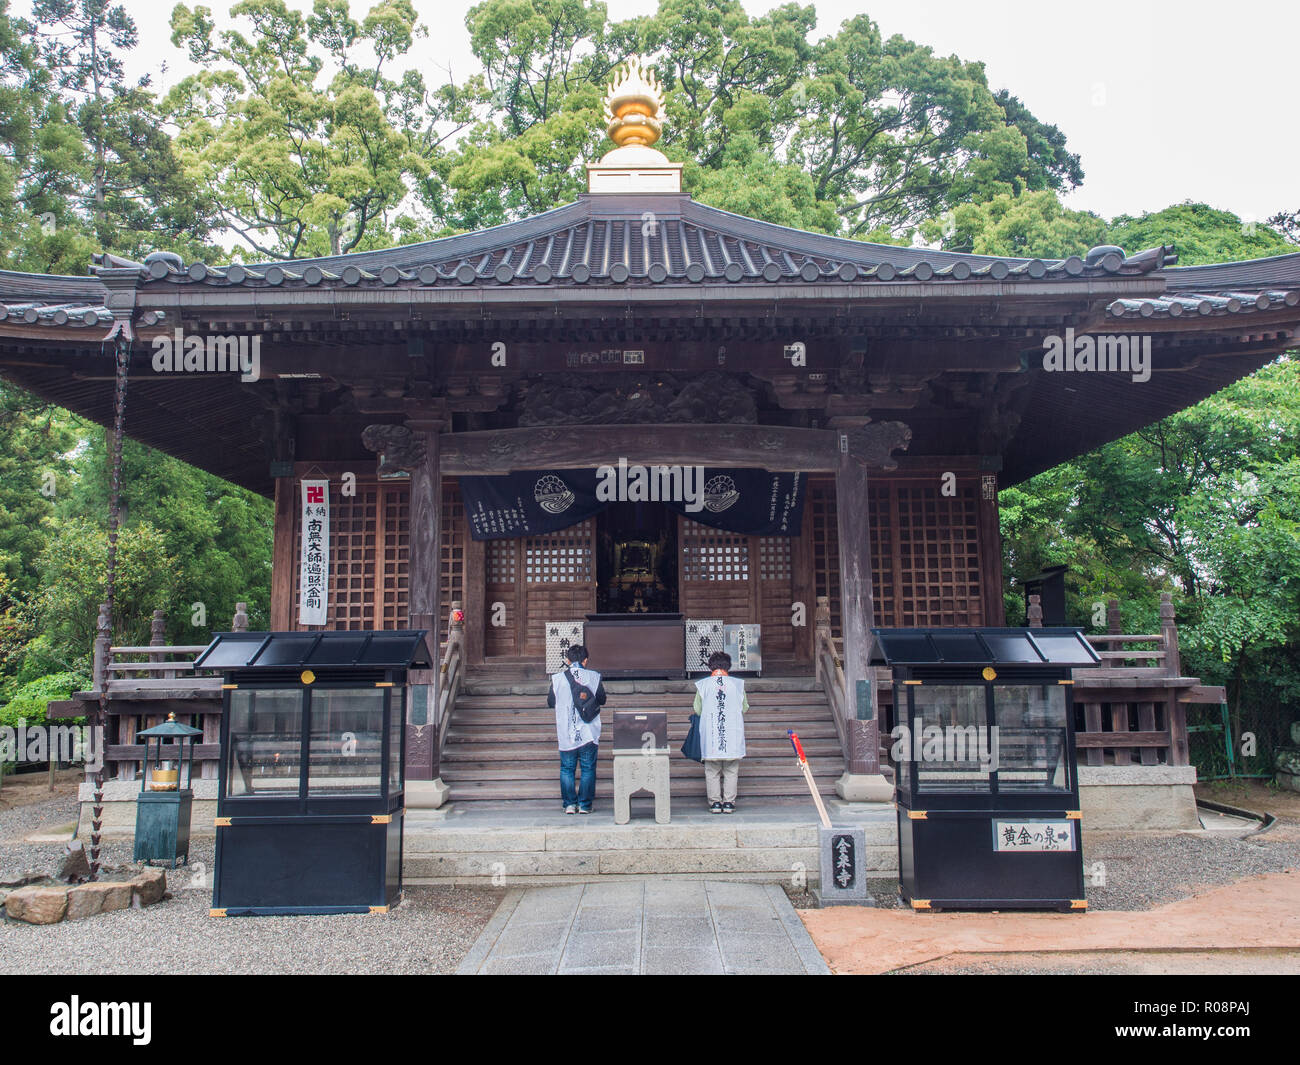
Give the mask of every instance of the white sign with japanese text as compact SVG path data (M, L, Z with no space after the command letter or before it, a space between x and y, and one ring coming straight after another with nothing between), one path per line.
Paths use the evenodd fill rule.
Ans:
M1076 822L1069 820L1037 820L1009 821L995 820L993 824L994 850L1000 852L1071 852L1077 850Z
M305 625L324 625L326 621L329 566L329 480L302 480L302 489L299 623Z

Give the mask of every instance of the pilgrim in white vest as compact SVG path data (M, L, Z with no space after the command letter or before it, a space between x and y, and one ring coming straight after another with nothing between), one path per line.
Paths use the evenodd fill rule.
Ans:
M728 675L733 661L726 652L715 652L708 660L710 676L697 681L693 713L700 715L700 739L710 814L730 814L735 812L740 759L746 754L743 714L749 709L743 680Z
M596 788L596 763L601 726L599 710L607 698L599 673L586 668L587 654L585 646L572 645L565 653L567 666L552 675L547 705L555 710L558 746L560 754L560 779L562 806L565 814L591 814Z

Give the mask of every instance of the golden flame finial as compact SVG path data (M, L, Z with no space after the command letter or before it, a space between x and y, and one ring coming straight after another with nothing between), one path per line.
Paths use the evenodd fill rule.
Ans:
M652 70L637 55L628 59L609 87L605 100L605 117L609 137L620 147L628 145L652 145L661 137L664 117L663 94Z

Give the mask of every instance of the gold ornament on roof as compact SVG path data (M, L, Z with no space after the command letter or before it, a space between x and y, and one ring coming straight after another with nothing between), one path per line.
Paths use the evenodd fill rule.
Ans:
M620 147L631 145L653 145L660 137L665 116L663 94L652 69L646 66L640 58L635 56L628 59L610 86L605 99L605 117L609 137Z

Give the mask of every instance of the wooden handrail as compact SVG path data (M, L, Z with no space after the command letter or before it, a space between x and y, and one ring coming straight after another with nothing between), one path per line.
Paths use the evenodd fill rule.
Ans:
M840 655L828 623L823 624L820 607L815 633L815 668L828 702L845 758L849 757L845 719L847 700L847 684Z
M465 660L464 647L465 642L463 616L460 601L454 601L450 604L447 627L447 635L440 664L439 698L435 721L437 746L440 756L446 741L451 717L460 688Z

